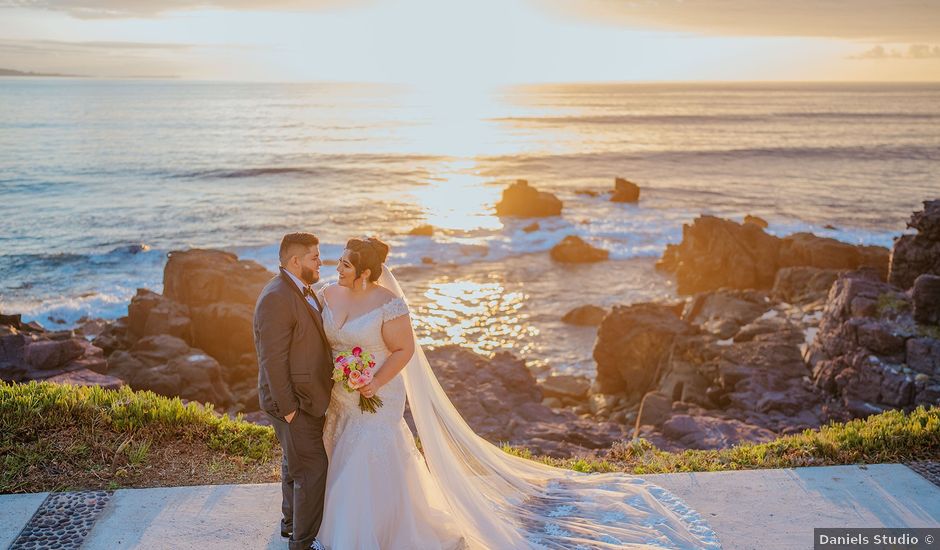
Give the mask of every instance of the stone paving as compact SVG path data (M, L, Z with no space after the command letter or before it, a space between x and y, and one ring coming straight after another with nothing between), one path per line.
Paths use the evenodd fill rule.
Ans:
M920 461L909 463L646 475L641 476L673 493L708 520L726 548L785 549L811 547L812 527L940 527L940 461ZM133 489L56 493L0 495L0 549L21 550L59 549L110 550L114 548L211 550L243 548L286 549L286 540L279 537L279 484L257 484Z
M904 464L931 482L939 487L940 487L940 461L916 461L904 463Z
M10 550L28 550L79 548L94 525L99 515L105 508L111 496L111 491L81 491L75 492L49 494L32 516L10 546Z

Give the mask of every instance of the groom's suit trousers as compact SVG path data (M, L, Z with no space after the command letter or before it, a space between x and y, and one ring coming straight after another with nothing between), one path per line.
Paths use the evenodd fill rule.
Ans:
M290 423L269 413L276 435L283 450L282 471L282 510L283 514L282 527L291 528L285 522L292 521L293 534L289 542L289 550L306 550L315 538L321 524L323 513L328 461L323 442L323 429L325 417L316 417L299 408Z

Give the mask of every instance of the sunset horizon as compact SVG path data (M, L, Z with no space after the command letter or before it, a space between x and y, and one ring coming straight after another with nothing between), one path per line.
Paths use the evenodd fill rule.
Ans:
M327 1L281 0L265 3L242 0L139 2L129 5L111 0L39 0L26 4L9 0L0 3L0 68L31 72L77 74L99 78L157 76L186 80L266 82L338 82L477 85L600 82L940 82L940 11L912 0L893 2L869 0L851 10L804 1L774 7L757 0L711 0L693 5L675 1L618 3L595 0L579 3L551 0L456 2L363 0L349 4Z

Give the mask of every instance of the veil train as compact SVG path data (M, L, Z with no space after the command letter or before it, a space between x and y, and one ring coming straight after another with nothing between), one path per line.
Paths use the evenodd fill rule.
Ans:
M416 342L414 355L402 372L407 397L430 474L466 540L471 548L499 550L520 548L549 549L674 548L721 549L718 538L701 516L668 491L640 478L623 473L587 474L553 467L511 455L477 435L463 419L440 386L420 345ZM384 264L378 283L408 302L394 276Z

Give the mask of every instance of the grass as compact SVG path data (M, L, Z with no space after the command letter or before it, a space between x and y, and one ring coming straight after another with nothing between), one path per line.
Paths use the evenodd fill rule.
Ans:
M843 423L832 422L817 429L781 437L766 443L748 443L721 450L688 450L676 453L660 450L644 439L616 443L604 458L557 459L531 456L526 449L503 447L506 451L528 458L534 458L548 464L584 472L601 472L622 471L635 474L711 471L854 464L894 463L918 460L937 460L940 456L940 407L919 407L909 413L895 410Z
M213 484L274 482L279 480L280 452L273 429L216 414L211 407L160 396L150 392L76 387L43 382L0 384L0 493L6 493ZM718 451L690 450L678 453L662 451L643 439L616 443L603 458L558 459L534 456L526 449L504 446L504 451L552 465L584 472L622 471L637 474L792 467L843 464L898 462L940 458L940 407L920 407L910 413L891 411L842 424L834 423L762 444L745 444Z
M8 384L0 382L0 493L51 491L78 489L163 486L278 481L280 450L272 429L216 414L211 405L184 404L177 398L167 398L148 391L108 390L96 387L78 387L42 382Z

